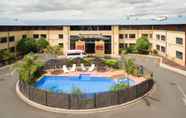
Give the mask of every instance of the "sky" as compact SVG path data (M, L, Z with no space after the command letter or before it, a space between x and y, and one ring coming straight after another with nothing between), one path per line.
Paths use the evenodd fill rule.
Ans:
M72 19L120 19L125 18L129 16L133 18L153 18L161 16L169 16L169 17L181 15L186 16L186 0L1 0L0 3L0 19L4 18L17 19Z

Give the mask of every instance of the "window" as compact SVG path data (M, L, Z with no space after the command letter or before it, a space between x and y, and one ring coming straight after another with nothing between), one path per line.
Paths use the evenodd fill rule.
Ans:
M59 39L63 39L63 34L59 34L58 37Z
M0 43L6 43L7 42L7 38L6 37L2 37L0 40Z
M183 38L178 38L177 36L176 40L176 44L183 44Z
M45 34L41 34L40 37L46 39L47 37L47 35Z
M165 47L161 46L161 52L165 53L166 49Z
M14 42L15 41L15 37L14 36L10 36L12 37L9 37L9 42Z
M166 40L166 37L163 35L161 35L161 40L164 41Z
M34 39L38 39L39 37L39 35L38 34L34 34L33 37Z
M160 50L160 45L156 45L156 49L159 50Z
M144 37L148 38L148 34L142 34L142 37Z
M128 38L128 34L125 34L125 38L127 39Z
M22 38L25 39L27 38L27 35L22 35Z
M129 38L135 38L136 37L135 34L129 34Z
M119 34L119 39L123 39L123 37L124 39L123 34Z
M153 35L151 33L149 37L152 38L153 38Z
M179 51L176 51L176 58L181 59L183 59L183 53Z
M157 41L158 40L160 40L160 35L158 33L156 36Z

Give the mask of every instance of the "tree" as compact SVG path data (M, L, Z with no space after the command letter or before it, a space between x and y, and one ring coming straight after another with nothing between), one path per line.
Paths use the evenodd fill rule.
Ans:
M19 74L19 79L29 84L32 84L33 83L35 78L39 76L35 73L42 67L43 67L43 62L41 62L38 58L38 56L32 53L30 53L28 54L25 56L24 56L23 60L16 63L13 67L13 69L17 71Z
M44 51L44 52L52 55L56 57L54 58L57 58L57 55L62 55L63 53L60 46L47 46L47 47Z
M47 40L45 39L40 39L36 41L37 49L39 52L43 51L46 47L47 49L47 47L49 44Z
M19 41L18 40L17 47L18 52L20 52L24 54L27 54L31 52L35 52L34 53L43 51L49 44L47 40L43 39L39 39L35 40L35 39L24 38L22 39Z
M31 52L37 52L37 45L36 40L27 38L22 38L24 39L19 40L16 47L18 52L20 52L24 54L27 54Z
M138 39L136 43L136 46L135 46L138 53L143 54L148 54L149 52L150 47L150 43L146 37L142 37Z

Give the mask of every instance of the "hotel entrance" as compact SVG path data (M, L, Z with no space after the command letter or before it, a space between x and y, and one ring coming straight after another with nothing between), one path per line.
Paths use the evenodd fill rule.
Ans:
M79 36L71 36L70 43L70 49L72 50L76 49L78 50L82 50L89 55L98 55L111 54L111 36L107 36L93 35L83 35Z
M95 54L95 39L88 39L84 40L85 42L85 52L88 54Z

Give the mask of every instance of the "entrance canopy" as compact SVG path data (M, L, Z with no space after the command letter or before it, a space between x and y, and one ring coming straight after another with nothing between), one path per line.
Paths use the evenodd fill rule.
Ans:
M72 38L75 39L82 39L80 40L85 39L94 39L107 40L111 38L104 36L100 34L80 34Z

